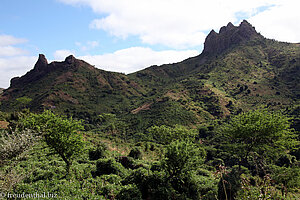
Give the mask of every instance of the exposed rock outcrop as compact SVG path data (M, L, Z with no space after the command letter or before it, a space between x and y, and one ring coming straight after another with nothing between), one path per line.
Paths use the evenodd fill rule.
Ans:
M15 77L11 79L10 84L11 87L22 86L36 81L40 79L44 76L53 71L59 68L63 68L65 69L74 67L78 67L82 61L78 60L72 55L71 55L67 57L66 58L64 62L53 62L49 64L44 54L39 54L39 57L33 69L25 74L24 76L20 77Z
M212 55L213 54L219 54L226 50L234 45L244 42L256 37L263 37L259 34L258 34L253 26L245 20L238 26L234 26L231 22L230 24L229 22L227 26L222 26L218 34L213 30L209 33L205 40L203 53Z
M46 55L40 54L39 55L39 56L38 60L35 65L34 68L34 70L41 71L45 70L48 65L48 62L45 56Z

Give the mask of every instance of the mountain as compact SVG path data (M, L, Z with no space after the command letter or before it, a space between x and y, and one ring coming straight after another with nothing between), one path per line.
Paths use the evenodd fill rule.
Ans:
M21 77L16 77L11 79L11 83L9 88L5 90L1 97L2 109L6 111L11 111L16 108L16 100L21 97L25 96L32 99L28 107L32 110L42 110L45 108L54 108L61 112L70 113L84 117L95 111L98 113L107 112L121 112L127 108L130 103L130 98L135 97L143 96L143 89L136 83L128 79L126 75L119 73L109 72L98 69L87 63L72 56L67 57L64 62L53 62L48 64L47 60L44 55L40 54L38 60L33 69Z
M208 119L221 118L230 114L257 107L263 105L267 105L275 109L285 108L291 106L299 105L300 89L300 44L293 44L267 39L255 31L253 26L244 20L239 26L234 26L230 23L226 26L222 27L218 33L212 30L206 38L203 52L198 56L173 64L158 66L153 66L130 75L139 80L138 82L156 90L160 92L159 96L164 96L168 97L174 101L180 102L186 109L194 113L200 120L204 121Z
M203 51L200 55L190 58L178 63L149 67L145 69L128 75L100 70L83 61L70 56L62 62L53 62L49 64L44 55L40 55L38 60L33 69L23 76L12 79L10 87L4 91L1 97L1 109L5 111L13 111L16 107L16 100L21 97L27 96L33 100L26 106L33 110L41 110L45 108L51 108L63 113L84 119L91 123L93 118L102 113L113 113L130 123L137 130L141 130L155 124L165 124L169 125L180 124L193 126L200 123L204 123L209 120L221 118L263 105L267 105L273 109L279 109L299 106L300 90L300 44L294 44L267 39L257 32L251 24L244 20L239 26L235 26L231 23L221 28L219 32L211 31L206 38Z

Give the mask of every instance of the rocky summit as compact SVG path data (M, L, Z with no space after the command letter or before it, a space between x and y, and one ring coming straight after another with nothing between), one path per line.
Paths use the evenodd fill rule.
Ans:
M234 26L231 22L226 26L221 27L220 31L218 33L213 30L209 33L205 40L203 53L208 54L219 54L228 49L234 45L237 45L243 42L249 41L251 39L257 37L257 38L262 37L261 35L257 33L255 29L250 23L245 20L244 19L239 26Z

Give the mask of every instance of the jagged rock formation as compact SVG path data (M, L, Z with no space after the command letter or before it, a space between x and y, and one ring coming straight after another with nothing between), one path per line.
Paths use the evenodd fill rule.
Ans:
M259 34L258 34L253 26L245 20L237 27L232 24L233 23L228 23L228 25L224 26L220 29L219 33L217 33L213 30L209 33L205 40L203 53L206 54L219 54L233 46L249 40L256 37L263 37Z
M44 71L46 68L48 64L48 62L45 56L46 55L40 54L39 53L39 57L37 62L34 67L34 70L39 71Z
M74 68L78 67L80 64L85 63L84 61L76 59L73 55L68 56L65 60L64 62L53 62L49 64L44 54L39 54L39 56L38 60L34 66L34 68L23 76L21 77L15 77L11 79L11 83L10 86L13 87L25 85L29 83L35 82L35 81L40 79L45 76L49 73L59 68L63 69Z

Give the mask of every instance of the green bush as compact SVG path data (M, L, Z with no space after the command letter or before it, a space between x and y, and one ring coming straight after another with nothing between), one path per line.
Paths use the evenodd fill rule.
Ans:
M177 140L168 145L166 151L165 157L163 161L163 167L167 173L170 179L175 178L186 172L196 169L202 164L206 155L205 149L197 147L196 145L191 142L179 141Z
M227 199L234 200L236 197L238 193L238 192L241 188L241 174L244 172L248 172L248 169L244 167L240 166L240 167L235 165L229 173L222 173L220 180L218 184L218 198L221 199Z
M120 186L122 185L118 185L114 183L110 184L110 183L103 186L97 187L96 193L100 195L105 196L105 199L115 199L116 195L118 194L122 187Z
M286 189L286 193L288 192L292 192L293 190L298 188L299 191L300 185L300 170L299 166L296 165L291 167L282 167L274 165L271 166L272 172L271 177L276 183L276 184L280 185L280 187L284 192Z
M93 173L95 178L95 176L100 176L106 174L114 174L118 175L122 177L126 176L127 172L127 170L119 163L115 161L115 159L110 158L108 159L99 159L96 164L96 171Z
M150 135L151 135L154 140L161 144L168 144L176 140L194 140L197 134L196 130L189 129L185 127L180 125L176 125L175 127L171 127L164 125L160 126L153 126L148 129L147 130L149 134Z
M97 148L93 148L89 150L89 159L92 160L97 160L101 158L105 158L107 149L107 147L104 143L100 143L95 147Z
M166 180L166 175L163 171L157 172L152 172L143 168L139 168L135 170L121 182L125 185L133 184L137 185L138 188L141 192L143 200L144 199L170 199L172 195L171 192L173 190L170 186Z
M123 186L121 190L116 197L116 199L121 200L142 200L142 195L140 191L136 185L134 184L129 184L131 185L127 185Z
M142 151L139 149L141 148L135 147L130 151L131 152L127 155L130 157L131 157L135 159L142 159Z

